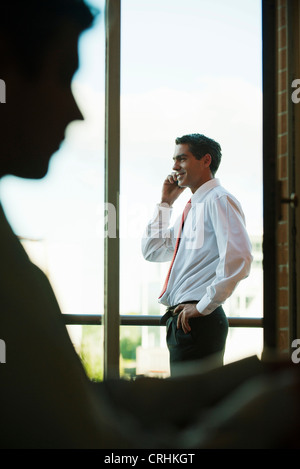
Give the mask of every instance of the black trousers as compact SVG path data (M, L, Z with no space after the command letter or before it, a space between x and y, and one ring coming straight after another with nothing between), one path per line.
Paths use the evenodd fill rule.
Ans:
M185 334L181 328L177 330L177 323L178 313L174 316L170 310L161 318L166 325L166 340L170 355L170 361L171 375L173 367L180 362L187 361L197 360L206 358L212 355L218 356L218 363L222 366L225 349L226 341L228 333L228 321L223 309L220 305L217 309L207 316L200 316L197 318L191 318L189 322L191 329L190 333Z

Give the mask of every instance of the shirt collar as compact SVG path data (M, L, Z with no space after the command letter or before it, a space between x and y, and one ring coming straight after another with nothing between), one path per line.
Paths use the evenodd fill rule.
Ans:
M194 202L195 203L200 202L203 197L212 189L218 186L220 186L220 180L216 178L213 178L202 185L196 190L194 194L192 194L191 198L192 206Z

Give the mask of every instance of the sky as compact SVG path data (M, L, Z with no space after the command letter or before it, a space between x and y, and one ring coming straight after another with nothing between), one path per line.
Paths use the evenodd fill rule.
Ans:
M159 199L162 182L171 169L175 138L186 133L199 132L218 140L224 153L218 175L222 184L240 200L244 210L250 235L262 235L262 193L261 42L261 1L254 0L122 0L121 49L121 283L123 312L140 309L140 298L133 293L140 283L138 266L145 267L140 250L140 239L145 225ZM90 4L100 7L101 13L93 29L83 34L80 40L80 68L73 81L74 94L85 117L85 122L70 124L67 133L67 139L60 150L53 156L47 177L40 181L29 181L7 176L0 185L1 199L9 219L18 235L43 240L38 256L46 264L65 312L99 312L102 306L103 285L104 116L104 68L105 52L103 0L90 0ZM179 212L189 194L185 191L174 209L175 215Z

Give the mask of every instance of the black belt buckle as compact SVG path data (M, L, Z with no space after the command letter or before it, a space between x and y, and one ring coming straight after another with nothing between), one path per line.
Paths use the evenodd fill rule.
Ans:
M173 317L175 316L174 311L178 305L174 305L176 306L168 307L166 313L161 317L160 322L161 325L166 325L167 320L171 317Z

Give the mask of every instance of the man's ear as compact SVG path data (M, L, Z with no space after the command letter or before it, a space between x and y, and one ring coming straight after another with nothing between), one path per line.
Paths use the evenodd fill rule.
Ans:
M212 159L210 154L208 153L204 155L203 158L202 157L204 163L206 167L209 167L211 163Z

